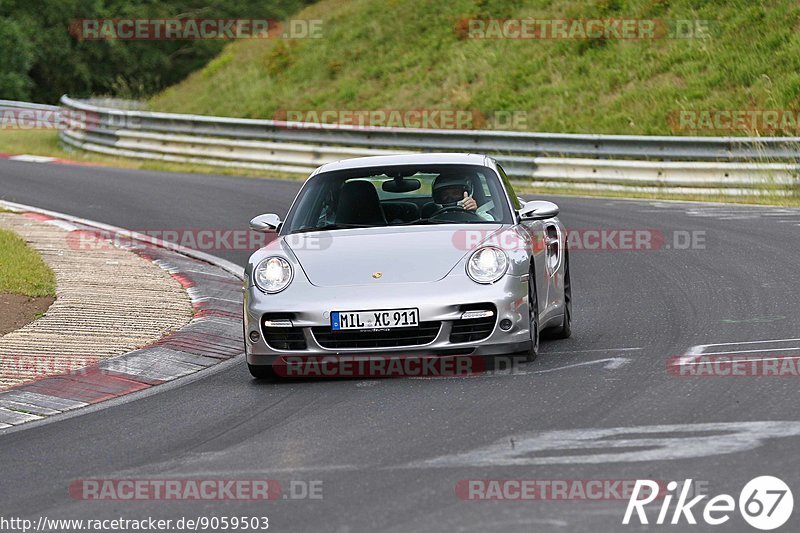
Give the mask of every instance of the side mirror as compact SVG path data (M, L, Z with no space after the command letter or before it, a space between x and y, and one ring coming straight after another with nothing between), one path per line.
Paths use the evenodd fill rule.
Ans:
M524 220L541 220L551 218L557 216L559 212L559 207L554 203L547 201L529 201L524 204L519 211L520 217Z
M251 230L262 232L275 231L281 223L280 217L275 214L263 214L252 219L249 224Z

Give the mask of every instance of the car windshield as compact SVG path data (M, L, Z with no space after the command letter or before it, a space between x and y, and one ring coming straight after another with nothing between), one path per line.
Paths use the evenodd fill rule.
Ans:
M505 192L496 173L491 168L475 165L406 165L386 167L358 168L326 172L313 177L305 184L287 217L283 230L284 234L312 231L381 226L406 226L432 224L475 223L511 223L512 217Z

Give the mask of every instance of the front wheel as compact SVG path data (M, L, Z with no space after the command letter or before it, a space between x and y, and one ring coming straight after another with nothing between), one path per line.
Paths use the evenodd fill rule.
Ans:
M529 273L528 302L529 300L529 317L530 347L526 355L526 362L531 362L535 360L538 354L540 337L539 332L538 300L536 286L536 279L532 267Z
M249 371L254 378L259 379L268 379L276 377L277 375L274 368L272 364L266 365L252 365L248 363L248 367Z
M563 288L564 287L563 301L564 309L564 318L561 326L555 328L552 333L552 337L556 339L564 339L571 336L571 310L572 306L571 285L570 273L569 256L567 251L565 255Z

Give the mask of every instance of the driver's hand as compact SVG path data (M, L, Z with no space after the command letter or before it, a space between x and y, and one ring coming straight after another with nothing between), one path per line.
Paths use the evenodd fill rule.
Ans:
M477 209L477 203L473 198L469 196L465 190L464 197L459 203L463 209L469 211L473 211Z

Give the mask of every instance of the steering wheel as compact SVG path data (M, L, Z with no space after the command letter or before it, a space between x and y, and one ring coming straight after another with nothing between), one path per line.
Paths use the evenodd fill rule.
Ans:
M458 212L464 215L469 215L473 217L478 220L484 220L473 211L466 211L463 207L459 206L447 206L438 210L430 215L429 218L435 218L442 214L450 212Z

